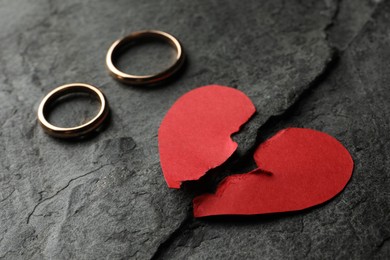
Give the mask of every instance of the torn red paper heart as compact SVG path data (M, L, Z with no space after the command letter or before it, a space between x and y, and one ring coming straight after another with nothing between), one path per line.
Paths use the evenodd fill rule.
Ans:
M158 133L158 137L160 160L164 176L167 183L170 188L180 188L182 181L197 180L211 169L220 165L228 159L237 148L237 144L231 139L231 135L239 130L240 126L246 122L255 113L255 108L250 99L242 92L232 88L215 85L210 85L193 90L179 98L167 113L160 126Z
M229 176L220 184L215 194L207 194L199 196L194 199L194 217L201 217L215 215L246 215L285 212L305 209L322 203L332 198L341 192L351 177L353 169L353 160L345 147L334 138L324 133L314 130L299 128L290 128L281 131L261 145L256 151L254 157L259 169L249 173Z

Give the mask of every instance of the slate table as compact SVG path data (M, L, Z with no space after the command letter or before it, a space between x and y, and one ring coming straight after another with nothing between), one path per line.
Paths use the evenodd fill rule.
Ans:
M254 1L187 1L183 0L137 1L130 0L104 1L0 0L0 121L0 259L303 259L389 259L390 253L390 1L366 0ZM208 84L226 85L239 89L249 96L257 108L257 113L233 138L239 145L239 149L227 166L214 170L225 174L250 168L252 148L280 129L292 126L313 128L327 133L339 139L351 153L355 162L355 170L351 181L340 195L323 205L303 212L244 218L193 219L190 203L196 189L170 190L165 184L160 167L157 143L157 131L162 118L176 99L190 90ZM111 43L119 37L141 29L159 29L173 34L181 40L188 57L186 68L177 79L157 88L139 88L122 85L108 76L104 66L105 54ZM37 124L36 111L40 101L46 93L55 87L69 82L86 82L100 87L106 94L112 110L110 126L93 138L77 142L60 141L47 136ZM122 62L123 66L142 72L163 67L167 59L166 46L152 45L135 48ZM52 113L53 122L65 125L91 115L96 104L80 97Z

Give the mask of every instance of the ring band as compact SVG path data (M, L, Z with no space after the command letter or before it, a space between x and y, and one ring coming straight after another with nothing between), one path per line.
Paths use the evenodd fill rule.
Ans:
M79 83L73 83L58 87L47 94L41 102L39 106L37 115L39 120L40 124L46 133L52 136L60 138L74 138L84 136L91 132L95 130L104 122L107 117L109 113L109 109L108 104L104 95L99 89L93 86L87 84ZM64 96L71 93L80 93L80 92L84 93L93 94L93 96L97 97L100 103L100 109L97 115L92 119L86 123L75 127L66 128L54 126L55 125L50 124L46 118L48 112L51 106L55 101Z
M141 31L133 33L125 37L114 42L109 49L106 56L106 65L109 72L112 77L126 84L137 85L148 85L155 84L166 79L170 77L181 68L184 62L184 55L182 47L180 43L176 38L169 34L161 31L150 30L146 31ZM134 41L138 39L145 39L150 38L159 39L163 40L171 45L175 49L177 54L174 62L171 66L163 71L158 73L154 75L147 75L141 76L128 74L121 71L114 65L113 60L119 54L123 47Z

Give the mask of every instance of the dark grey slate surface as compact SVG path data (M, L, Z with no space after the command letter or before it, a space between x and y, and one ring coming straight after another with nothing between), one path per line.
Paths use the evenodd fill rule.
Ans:
M333 258L338 257L361 258L389 256L389 188L388 163L390 95L388 85L389 3L380 4L372 19L371 14L378 3L364 0L354 1L141 1L2 1L0 5L0 105L1 134L0 151L0 259L35 259L166 258ZM191 191L168 190L162 177L157 147L157 130L163 116L176 99L191 89L213 83L235 87L243 91L253 100L258 112L235 138L240 146L236 162L242 166L251 163L239 155L247 154L254 145L259 127L267 135L291 124L326 131L341 140L351 152L356 162L356 169L352 181L341 195L323 206L297 214L237 219L193 220L191 212ZM159 29L172 33L181 40L188 55L187 68L178 79L159 88L147 89L124 86L109 78L104 68L105 52L113 40L130 32L149 28ZM59 141L45 135L37 124L35 112L42 97L55 86L78 81L90 83L100 87L108 97L112 110L112 121L108 128L94 138L80 142ZM54 111L52 116L57 123L67 124L78 122L71 118L84 118L92 113L88 103L81 99ZM166 62L167 56L156 54L156 49L139 47L127 57L135 58L133 69L144 73L158 60L157 68ZM338 50L343 51L337 63ZM165 46L154 46L163 51Z
M356 0L358 1L350 0L343 0L339 2L339 7L335 15L333 24L329 27L329 43L336 48L341 50L345 50L348 46L358 34L361 29L370 19L371 15L378 3L379 3L383 0Z

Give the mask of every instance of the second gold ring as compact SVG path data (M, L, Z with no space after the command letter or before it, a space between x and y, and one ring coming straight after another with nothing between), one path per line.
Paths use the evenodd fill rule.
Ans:
M109 72L111 76L125 84L138 85L151 85L156 84L170 77L178 71L182 66L184 62L184 56L183 49L180 42L176 38L169 34L161 31L150 30L146 31L141 31L133 33L125 37L114 42L109 49L106 56L106 65ZM113 61L120 53L122 49L132 42L139 39L149 39L147 38L155 39L159 39L164 41L168 43L176 50L176 54L174 63L169 67L163 71L153 75L134 75L123 72L116 67Z

